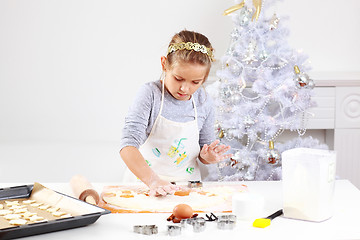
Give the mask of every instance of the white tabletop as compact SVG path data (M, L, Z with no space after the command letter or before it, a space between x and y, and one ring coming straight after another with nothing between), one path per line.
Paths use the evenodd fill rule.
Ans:
M167 235L167 225L173 224L166 220L170 214L164 213L158 213L154 214L148 213L141 214L137 213L131 214L109 214L101 216L95 223L84 227L57 232L33 236L25 239L68 239L95 239L178 239L213 239L217 238L222 239L226 238L251 239L360 239L360 191L352 184L346 180L337 180L335 185L334 206L334 212L333 217L328 220L321 222L312 222L299 220L295 220L282 217L275 218L267 228L256 228L252 226L253 220L245 221L237 221L236 227L232 230L218 230L215 222L207 222L205 231L198 233L193 232L191 228L187 228L181 235L174 237ZM281 181L274 182L271 181L267 182L241 182L248 186L251 191L263 195L265 199L265 204L262 216L258 217L265 217L282 208L282 186ZM158 225L159 233L155 235L141 235L133 232L133 225L154 225ZM72 195L69 183L42 183L45 187L70 195ZM93 183L93 185L100 193L104 185L116 185L117 184ZM0 187L18 186L22 184L7 183L5 184L0 184Z

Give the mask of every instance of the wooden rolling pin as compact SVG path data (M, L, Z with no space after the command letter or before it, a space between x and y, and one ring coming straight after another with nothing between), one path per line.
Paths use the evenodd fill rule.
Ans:
M99 195L94 189L90 182L83 176L80 175L76 175L71 178L70 183L73 192L75 197L81 200L91 204L96 205L98 204L100 199Z

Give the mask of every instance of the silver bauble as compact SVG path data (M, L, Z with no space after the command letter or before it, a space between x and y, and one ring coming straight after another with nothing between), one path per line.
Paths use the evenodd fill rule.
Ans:
M267 163L274 165L277 165L279 163L280 159L280 153L275 149L269 149L266 156L267 158Z
M302 73L297 74L295 78L294 79L295 83L296 81L296 87L298 88L302 88L307 86L310 80L309 76L305 73L304 73L300 72Z
M234 104L239 104L241 101L241 97L242 99L241 95L234 93L236 94L233 94L230 98L231 103Z

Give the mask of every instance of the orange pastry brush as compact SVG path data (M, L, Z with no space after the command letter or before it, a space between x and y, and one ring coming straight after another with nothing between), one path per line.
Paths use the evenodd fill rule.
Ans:
M271 221L272 220L277 217L282 215L283 214L283 210L281 210L283 209L279 210L271 215L265 218L256 219L253 223L253 226L256 227L260 228L264 228L270 225Z

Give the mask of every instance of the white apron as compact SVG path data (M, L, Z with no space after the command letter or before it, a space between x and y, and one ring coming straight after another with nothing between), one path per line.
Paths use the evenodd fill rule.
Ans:
M166 119L161 115L164 102L164 80L162 86L162 95L160 111L156 119L149 136L143 145L139 149L148 164L161 179L171 182L190 181L197 181L201 180L200 172L197 160L200 151L199 140L199 134L197 120L197 111L194 99L192 98L195 114L195 118L193 121L185 122L176 122ZM137 178L129 169L125 172L124 181L127 182L134 182Z

